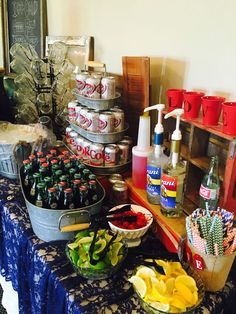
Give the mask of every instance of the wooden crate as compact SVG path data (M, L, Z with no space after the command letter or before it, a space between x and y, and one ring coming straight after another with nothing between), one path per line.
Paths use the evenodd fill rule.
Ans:
M184 209L188 215L194 209L198 207L199 201L199 188L204 175L208 169L210 162L210 156L219 155L219 174L221 186L220 193L220 206L236 213L236 162L235 151L236 139L232 136L224 134L221 130L222 126L207 127L202 125L201 118L190 121L183 118L182 117L180 126L183 136L181 148L181 155L187 164L187 169L184 192L185 196L184 201ZM175 128L175 118L172 117L163 121L165 133L165 139L164 144L168 149L170 146L170 136Z

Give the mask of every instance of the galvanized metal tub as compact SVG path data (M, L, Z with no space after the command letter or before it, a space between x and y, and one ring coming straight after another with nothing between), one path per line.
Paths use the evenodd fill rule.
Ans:
M74 232L61 233L59 229L59 221L60 217L64 214L68 214L66 218L67 219L66 223L69 225L74 223L74 218L72 214L71 218L70 215L71 209L65 210L55 210L37 207L28 200L23 186L22 181L23 168L21 166L20 173L20 179L22 191L25 200L33 230L38 237L38 238L47 242L49 241L62 240L69 240L74 238ZM78 213L85 210L92 214L99 213L102 205L102 202L105 196L105 192L103 188L98 181L98 191L99 201L89 206L81 208L73 209L73 214L77 209ZM84 223L83 216L84 215L78 216L77 222Z

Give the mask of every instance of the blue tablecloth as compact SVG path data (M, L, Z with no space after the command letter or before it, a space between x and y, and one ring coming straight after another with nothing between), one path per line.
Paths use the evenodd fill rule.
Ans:
M35 314L54 313L59 314L76 313L108 313L140 314L144 313L127 280L132 273L133 268L132 259L128 258L125 264L125 268L108 280L96 281L85 280L77 275L68 261L65 254L65 241L45 242L40 240L34 235L25 205L20 187L16 180L11 180L0 177L0 269L1 273L6 279L11 281L14 289L18 292L19 300L19 313L30 314ZM196 313L220 313L224 310L228 314L233 307L236 297L236 289L232 282L228 281L225 287L222 291L213 294L207 293L201 307L194 312Z

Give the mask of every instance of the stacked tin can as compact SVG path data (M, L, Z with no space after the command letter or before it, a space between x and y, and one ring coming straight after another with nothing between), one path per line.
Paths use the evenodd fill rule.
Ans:
M122 165L128 163L131 159L132 142L132 138L128 136L124 136L122 140L117 143L112 143L108 144L98 143L92 142L85 138L80 135L69 126L66 129L66 138L67 144L71 149L75 153L80 156L83 161L87 164L92 166L103 167L113 167L118 165Z
M68 117L70 124L66 129L66 140L68 145L76 154L80 156L82 161L88 165L95 167L108 167L117 169L116 166L128 164L131 159L132 139L128 136L124 136L125 129L124 112L121 108L115 105L116 89L114 77L101 75L104 73L93 72L95 73L82 72L76 75L77 93L79 101L71 101L68 105ZM112 105L107 106L105 110L102 104L112 99ZM91 134L93 135L91 139Z
M88 131L96 133L110 133L119 132L123 131L125 126L124 119L124 111L118 107L115 107L104 111L92 109L82 105L75 101L71 101L68 105L68 115L69 121Z
M115 82L115 78L111 76L103 76L102 73L97 73L95 72L90 74L90 73L85 71L76 75L76 82L77 90L79 94L89 98L96 99L110 99L115 98L116 92Z

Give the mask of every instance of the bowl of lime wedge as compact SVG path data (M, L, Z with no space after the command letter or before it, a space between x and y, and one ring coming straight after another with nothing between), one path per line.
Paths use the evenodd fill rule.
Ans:
M114 233L111 230L101 229L96 233L92 230L87 230L79 231L71 242L67 243L66 250L66 254L74 269L79 275L85 278L94 280L103 279L110 277L119 270L128 253L128 248L126 242L122 236Z

